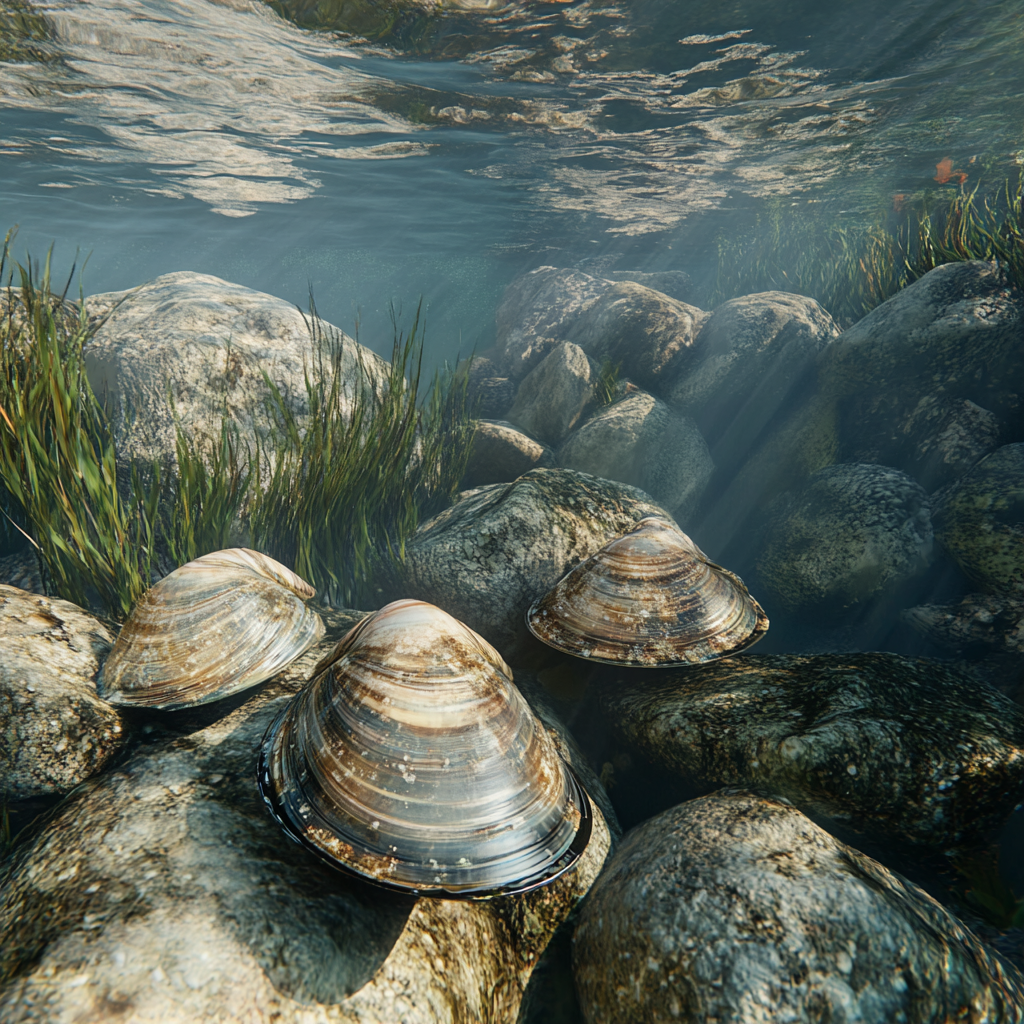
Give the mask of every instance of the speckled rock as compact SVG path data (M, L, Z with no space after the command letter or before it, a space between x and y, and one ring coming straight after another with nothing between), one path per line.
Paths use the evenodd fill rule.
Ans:
M96 695L95 678L101 661L115 639L103 624L75 605L0 584L0 793L14 800L66 792L99 771L122 748L126 734L120 715Z
M467 394L468 405L475 415L483 419L500 419L505 416L512 404L515 392L515 385L509 377L505 376L501 367L490 358L474 356L468 369Z
M596 370L580 346L563 342L555 345L544 358L522 381L517 391L514 403L508 414L508 421L545 443L554 446L560 443L577 423L593 395Z
M557 453L558 465L640 487L666 508L682 523L694 512L715 468L703 438L693 421L674 412L664 403L645 392L635 390L619 401L599 411L568 437Z
M301 685L316 659L332 646L321 644L232 714L192 735L143 747L123 765L79 790L50 822L0 870L0 1016L6 1024L124 1018L166 1024L279 1022L286 1024L401 1022L408 1024L514 1023L530 974L550 938L592 883L606 856L610 836L598 809L591 844L576 868L551 885L528 895L475 903L422 899L386 893L331 870L285 837L263 808L253 780L256 748L268 723Z
M653 391L666 390L671 378L685 372L692 359L694 341L701 326L708 317L706 312L639 284L627 281L618 283L609 288L581 314L567 337L600 363L607 361L620 366L621 372L642 387Z
M862 602L913 577L927 566L932 555L933 539L928 498L922 488L904 473L889 467L861 464L832 466L812 476L801 488L780 498L774 505L757 565L761 583L782 609L815 608L828 611Z
M610 286L610 282L576 271L544 266L519 276L509 285L496 312L496 347L500 355L499 360L514 381L519 381L542 360L555 345L564 340L577 317Z
M881 838L944 847L969 840L1002 821L1024 794L1024 711L1001 693L939 662L880 653L810 655L749 655L661 673L610 671L601 677L601 707L628 743L698 786L747 785L786 797L808 812L824 815Z
M1006 270L994 263L967 261L940 265L879 306L845 332L825 352L820 379L824 390L847 396L871 388L884 400L894 391L902 391L910 407L926 394L967 398L999 415L1020 409L1020 392L1024 387L1024 352L1020 344L1024 323L1020 293L1010 285Z
M947 605L924 605L904 610L901 618L935 643L958 650L982 645L1002 653L1024 655L1024 593L1016 594L968 594L959 603Z
M937 497L934 516L936 537L968 577L987 590L1024 593L1024 442L1004 446L986 457L964 476Z
M611 539L631 529L646 514L668 515L649 496L636 488L565 469L534 469L510 484L496 484L473 491L421 526L408 544L400 585L401 596L431 601L470 626L498 648L507 661L527 639L524 617L531 602L548 591L566 572Z
M1004 427L994 413L965 398L926 394L911 408L905 408L901 396L889 394L887 401L870 391L860 398L845 403L841 425L843 461L880 463L897 467L911 475L929 491L945 485L968 471L981 459L999 446Z
M935 1024L939 1022L1019 1022L1024 1016L1024 979L1014 967L1002 961L926 893L858 851L837 841L791 806L746 792L724 791L679 805L627 833L584 905L574 939L575 977L587 1024L683 1021L693 1024L819 1024Z
M719 305L704 323L694 343L695 365L676 382L669 397L672 404L694 419L711 445L722 444L733 466L748 452L758 435L793 395L813 385L818 355L840 331L829 314L812 298L778 291L771 291L739 297Z
M107 313L117 300L121 301L85 348L86 369L94 390L110 402L119 460L175 461L175 411L186 432L218 437L225 406L243 437L252 438L257 424L265 423L264 405L270 394L260 372L265 369L299 420L308 412L304 372L313 369L314 346L302 314L289 302L209 275L181 272L163 275L130 292L104 293L86 298L86 309L93 314ZM345 375L357 378L357 343L337 332L343 338ZM380 371L383 362L367 348L360 351L368 369Z
M463 480L463 486L467 489L498 482L510 482L535 467L545 467L554 465L554 451L518 430L511 423L500 421L478 420L473 438L471 454Z

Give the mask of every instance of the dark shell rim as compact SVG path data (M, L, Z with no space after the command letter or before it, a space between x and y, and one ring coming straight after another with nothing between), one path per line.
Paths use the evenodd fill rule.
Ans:
M545 886L565 874L580 860L590 841L593 825L593 813L589 796L572 767L556 753L567 773L573 795L580 812L580 821L573 839L567 849L540 874L495 887L450 889L444 886L413 886L371 876L336 858L310 840L294 827L281 808L269 776L268 755L278 729L289 709L290 701L269 725L261 741L256 770L257 788L268 812L287 837L313 854L322 862L343 874L383 889L412 896L471 901L523 894Z

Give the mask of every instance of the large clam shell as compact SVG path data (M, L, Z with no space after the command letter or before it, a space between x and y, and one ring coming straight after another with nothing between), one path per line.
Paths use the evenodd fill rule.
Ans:
M758 641L768 629L768 618L738 577L710 561L687 535L665 519L646 517L632 531L612 541L568 572L551 591L534 603L527 613L527 626L538 639L562 652L601 662L638 667L671 667L707 661L743 650Z
M304 580L270 557L248 549L235 548L204 555L176 569L153 586L133 609L97 679L98 694L110 703L173 710L218 700L257 684L275 675L321 638L325 629L319 616L304 603L316 593Z
M472 630L434 605L405 599L391 604L361 621L316 668L313 679L270 727L263 743L257 778L266 803L286 832L329 863L388 888L428 895L475 898L529 889L555 879L579 858L590 836L591 814L588 798L512 681L511 672L498 653Z

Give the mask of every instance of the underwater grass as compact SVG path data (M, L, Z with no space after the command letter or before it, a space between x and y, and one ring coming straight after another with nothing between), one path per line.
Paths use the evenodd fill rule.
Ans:
M598 375L595 388L597 400L601 406L608 406L615 400L620 380L621 362L613 364L609 359L605 359L602 364Z
M123 503L117 487L116 454L107 418L86 377L82 348L91 331L83 308L75 313L66 302L67 286L59 293L52 288L49 253L42 268L9 263L10 231L0 254L0 282L4 282L4 317L0 327L0 481L5 491L3 505L16 505L20 514L7 521L24 532L36 550L47 591L88 608L94 595L113 618L122 619L149 585L159 481L144 485L141 475L133 473L136 498ZM13 285L15 269L21 285Z
M897 196L892 209L871 223L840 224L826 211L816 212L813 207L795 207L777 200L758 213L751 228L744 235L721 235L717 242L718 276L705 301L710 308L733 297L769 290L783 290L814 297L845 328L939 264L964 260L998 260L1005 266L1012 282L1024 289L1024 171L1015 183L1007 180L998 191L985 195L978 184L973 190L931 192L914 199Z
M406 337L396 327L392 363L382 371L367 365L358 347L356 372L345 372L343 337L318 319L312 301L308 323L315 353L305 379L310 416L301 425L268 375L267 442L244 445L225 414L219 436L188 435L180 423L176 427L176 467L133 462L119 484L113 429L104 406L91 389L85 373L83 348L94 330L81 307L76 310L51 286L49 257L41 269L10 261L8 233L0 259L0 281L7 280L0 335L0 503L8 542L27 537L36 552L47 591L84 607L99 605L110 618L121 622L149 586L154 565L166 571L209 552L243 542L269 554L312 582L324 601L358 607L375 600L422 518L451 503L468 461L472 428L467 405L468 374L439 373L421 390L423 341L419 310Z
M263 374L273 397L272 471L263 474L264 461L258 457L248 524L254 545L287 564L316 587L322 600L339 607L377 606L381 587L404 556L405 544L422 519L450 503L468 462L472 427L467 410L467 374L436 374L421 400L422 354L421 310L417 312L407 336L396 325L391 364L381 373L366 366L359 350L356 387L344 388L342 336L317 319L312 301L309 322L314 342L315 372L305 377L310 419L303 433L275 385Z

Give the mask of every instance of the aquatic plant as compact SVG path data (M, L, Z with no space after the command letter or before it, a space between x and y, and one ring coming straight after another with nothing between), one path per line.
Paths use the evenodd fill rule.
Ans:
M86 377L82 348L92 329L83 309L74 310L66 299L68 285L59 293L52 288L49 253L42 267L9 263L10 235L8 231L0 258L0 282L4 282L3 320L0 324L0 481L6 491L4 504L16 504L21 514L10 521L25 534L37 552L44 581L58 595L88 608L94 595L114 618L124 617L149 583L160 482L133 471L133 498L125 503L118 491L116 454L107 418ZM16 290L13 279L15 268L21 284Z
M321 599L350 608L378 602L380 583L404 555L405 544L422 518L449 503L467 466L472 427L467 410L467 374L436 374L421 400L422 344L419 309L406 336L396 325L391 364L382 372L369 368L359 353L359 376L350 393L344 388L342 337L317 318L311 302L310 326L315 350L314 372L305 377L310 417L303 431L275 385L264 375L273 396L272 470L264 471L265 461L257 457L249 524L253 545L288 565L317 588Z
M617 394L620 378L621 362L613 364L609 359L605 359L601 366L595 387L597 399L602 406L607 406L613 403Z
M980 188L932 191L915 198L896 196L892 208L872 222L841 223L827 209L774 202L761 209L747 233L722 235L717 242L718 270L716 281L703 301L710 307L742 294L777 289L815 297L845 327L936 266L947 262L973 259L998 260L1005 265L1012 281L1024 289L1024 173L1014 183L1008 180L1000 190L986 195ZM937 180L949 181L963 173L952 170L939 163Z
M51 287L49 256L41 269L10 262L8 233L0 259L0 281L6 281L0 326L0 500L8 542L20 538L33 544L47 591L86 607L96 603L114 620L123 620L150 584L155 565L166 571L208 552L243 542L266 552L314 583L322 599L354 606L376 599L374 588L391 572L420 521L451 501L468 462L470 433L466 372L437 374L421 393L423 345L419 311L406 337L396 328L392 365L381 370L367 366L360 352L355 380L342 366L343 338L317 318L313 304L307 321L314 341L314 363L305 377L310 418L301 425L268 375L267 442L244 448L226 414L217 438L176 428L176 467L132 462L119 476L112 425L84 372L83 347L98 326Z

